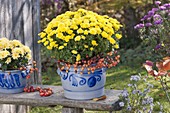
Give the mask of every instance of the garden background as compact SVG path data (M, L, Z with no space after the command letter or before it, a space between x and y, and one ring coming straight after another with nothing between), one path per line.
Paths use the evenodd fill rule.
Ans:
M123 36L120 43L120 47L119 51L121 56L121 60L118 67L114 67L108 70L107 71L107 76L105 88L108 89L115 89L122 90L127 87L131 75L136 75L140 73L142 76L146 76L146 72L142 65L146 60L153 60L154 58L151 52L151 46L145 44L145 42L141 39L140 34L138 30L134 29L134 26L139 23L141 18L150 10L155 6L154 4L156 0L41 0L41 29L45 28L48 22L53 18L60 14L61 14L67 11L74 11L80 8L82 8L93 11L99 14L117 18L124 26L122 30ZM57 76L56 69L57 69L56 64L56 60L53 55L53 54L46 50L43 46L41 49L42 67L42 83L50 85L61 85L60 78L58 74ZM155 81L153 77L149 76L149 82L153 84L155 88L150 91L150 95L153 97L155 102L158 101L163 104L166 110L170 112L170 106L162 89L160 85L159 81ZM48 113L46 112L55 113L59 113L62 107L46 108L40 107L36 107L31 110L32 113ZM169 0L162 0L161 3L166 3L170 2ZM143 87L143 82L141 82L139 87ZM159 108L156 107L155 110ZM90 112L89 110L85 112ZM100 112L103 113L105 112Z

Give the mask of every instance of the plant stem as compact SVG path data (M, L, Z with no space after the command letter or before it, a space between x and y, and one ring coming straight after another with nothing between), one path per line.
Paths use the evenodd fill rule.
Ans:
M163 89L169 102L170 104L170 100L167 90L166 92L166 88L164 86L163 77L161 77L160 81Z

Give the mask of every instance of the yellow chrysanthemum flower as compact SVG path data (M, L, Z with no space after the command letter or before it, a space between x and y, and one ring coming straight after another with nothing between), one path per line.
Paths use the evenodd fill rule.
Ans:
M112 38L110 36L109 40L111 44L115 44L117 42Z
M121 39L122 37L122 35L121 34L117 34L115 35L117 39Z
M70 37L72 36L68 35L67 36L66 35L64 39L66 42L70 42L68 41L72 38Z
M14 48L12 51L12 53L16 53L23 56L24 54L24 49L22 48Z
M9 51L5 51L7 50L3 51L0 51L0 58L1 60L5 58L9 55L10 55Z
M84 30L84 35L88 35L89 31L88 30Z
M80 34L84 32L80 27L77 31L78 34Z
M44 38L40 41L43 42L44 42L48 39L46 38Z
M45 41L44 44L44 46L47 46L49 43L49 41Z
M86 37L82 35L81 36L81 37L84 41L86 38Z
M47 46L48 51L49 50L52 50L53 47L49 45L50 46Z
M59 49L60 50L64 48L64 46L59 46L58 50Z
M26 59L30 60L32 58L31 54L27 54L26 57Z
M7 64L11 63L11 58L10 57L8 58L7 59L5 62Z
M84 45L85 48L88 48L88 45Z
M77 51L75 50L70 51L74 54L77 54Z
M95 40L92 40L91 44L94 46L98 46L98 45Z
M73 30L68 30L67 33L71 35L73 32Z
M92 51L95 49L92 47L89 49Z
M120 45L116 44L115 43L114 48L118 49L120 47L118 46Z
M95 28L91 28L89 32L90 34L95 35L97 34L97 30Z
M81 55L79 53L76 58L76 61L80 61L81 59Z
M19 53L16 52L15 54L13 51L12 56L13 59L18 59L20 57Z
M81 37L80 36L76 36L75 39L75 41L80 41L81 39Z
M23 46L22 48L24 52L24 53L28 53L31 54L31 51L29 47L27 46Z
M107 38L108 38L108 34L104 31L101 33L102 37Z
M44 38L46 35L46 33L42 32L37 35L40 36L42 38Z
M50 43L50 46L53 47L56 45L56 42L54 41Z
M67 43L64 43L64 46L67 46Z
M63 33L59 32L61 33L59 33L55 35L59 38L62 38L63 37Z

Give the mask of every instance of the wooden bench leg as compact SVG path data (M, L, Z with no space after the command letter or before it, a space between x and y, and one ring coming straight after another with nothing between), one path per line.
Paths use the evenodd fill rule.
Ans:
M64 106L63 105L62 112L63 113L84 113L84 112L83 108L70 107Z

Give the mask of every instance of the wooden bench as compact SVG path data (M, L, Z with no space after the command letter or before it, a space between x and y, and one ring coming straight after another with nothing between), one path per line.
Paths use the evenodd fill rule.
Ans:
M117 111L121 109L121 108L119 105L119 99L118 95L122 92L119 90L105 90L106 98L107 99L98 101L90 100L71 100L64 97L63 92L63 88L60 86L55 86L43 85L40 87L51 87L53 91L55 93L48 97L41 97L39 96L39 92L25 93L25 92L17 94L0 94L0 104L10 104L21 105L40 106L46 106L53 107L57 105L59 105L63 106L62 111L62 113L83 113L84 110L82 109L95 110L100 110L109 111L110 113L113 111Z

